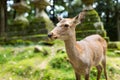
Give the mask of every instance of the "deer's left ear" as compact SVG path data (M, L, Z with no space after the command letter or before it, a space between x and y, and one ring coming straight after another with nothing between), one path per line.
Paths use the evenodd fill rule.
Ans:
M75 16L73 19L75 24L77 25L82 22L80 20L80 18L79 20L79 15Z
M84 21L86 12L84 11L82 12L78 15L73 18L74 19L74 23L76 23L76 25L79 24Z

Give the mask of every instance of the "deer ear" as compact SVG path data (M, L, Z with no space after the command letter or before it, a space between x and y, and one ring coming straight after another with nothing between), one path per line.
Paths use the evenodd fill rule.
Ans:
M77 24L81 23L79 17L79 15L78 15L73 18L74 20L74 22L77 26Z
M81 13L73 18L74 19L74 23L79 24L84 21L85 17L85 12L81 12Z
M59 16L57 16L58 21L61 21L63 18Z

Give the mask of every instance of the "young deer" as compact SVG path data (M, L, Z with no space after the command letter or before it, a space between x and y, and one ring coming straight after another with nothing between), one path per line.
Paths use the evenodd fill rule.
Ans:
M59 23L57 23L57 26L47 35L52 39L60 39L64 41L66 50L71 64L72 64L72 68L73 67L75 72L76 80L81 80L81 75L84 75L85 76L85 80L89 80L89 75L91 67L94 66L97 68L98 72L97 76L97 80L101 79L100 78L100 77L102 70L102 66L104 69L104 73L106 80L107 80L106 67L106 54L107 44L105 40L100 36L96 34L94 35L89 36L84 39L80 41L76 41L76 37L75 30L77 24L82 23L80 22L84 19L85 13L86 12L81 12L79 15L73 18L59 18Z

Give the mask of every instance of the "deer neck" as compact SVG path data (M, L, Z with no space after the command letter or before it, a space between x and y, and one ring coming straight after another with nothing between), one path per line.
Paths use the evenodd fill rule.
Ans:
M68 40L64 41L65 43L66 52L67 52L69 58L73 60L76 59L77 53L76 43L77 45L76 40L75 34L74 36L69 38Z

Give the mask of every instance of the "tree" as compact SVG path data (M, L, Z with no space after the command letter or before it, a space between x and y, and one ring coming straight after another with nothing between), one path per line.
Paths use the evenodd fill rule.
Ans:
M119 16L120 12L120 6L118 5L120 5L118 1L119 0L116 0L117 4L116 5L116 23L118 35L118 39L120 42L120 14Z
M96 9L101 17L102 20L105 26L105 28L107 31L107 33L110 38L110 40L115 41L116 40L120 40L119 37L120 39L120 26L119 22L120 20L119 16L120 12L120 5L119 7L120 4L118 0L96 0L95 4L97 4L96 7Z
M7 12L6 0L0 0L0 36L4 37L5 35L5 30L7 26L7 14L6 16Z
M113 41L120 40L120 15L119 17L120 11L120 4L119 0L95 0L94 4L95 6L96 11L97 11L101 18L104 24L105 28L107 32L107 35L111 38L109 39ZM71 17L72 17L78 14L82 9L83 4L81 4L80 0L63 0L57 1L55 0L55 1L54 5L60 7L60 6L64 7L66 9L61 10L60 8L59 9L55 9L55 14L63 14L64 12L68 12L67 18L68 16ZM75 3L76 1L77 3L77 4ZM74 3L76 4L73 4Z

